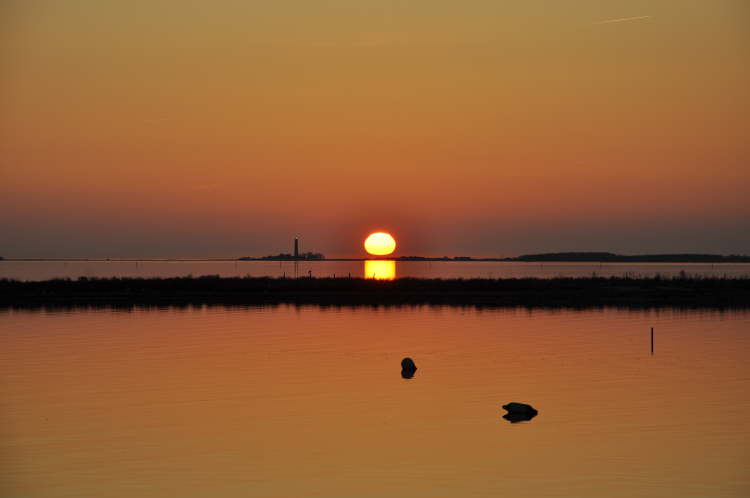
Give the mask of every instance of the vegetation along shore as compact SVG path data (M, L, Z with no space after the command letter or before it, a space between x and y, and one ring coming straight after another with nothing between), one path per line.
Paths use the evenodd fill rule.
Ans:
M432 279L402 278L390 281L381 281L356 278L272 278L262 277L222 278L215 276L169 278L89 278L30 281L0 279L0 308L50 307L61 306L129 306L210 304L242 305L291 303L299 304L348 305L401 305L432 304L494 306L565 307L591 307L610 306L640 308L659 307L726 308L750 308L750 278L707 278L683 276L672 278L657 277L641 278L624 277L485 279Z

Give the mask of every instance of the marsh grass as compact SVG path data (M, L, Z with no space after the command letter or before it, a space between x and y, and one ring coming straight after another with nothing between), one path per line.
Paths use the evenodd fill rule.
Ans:
M584 307L608 306L645 307L676 306L722 308L750 308L750 277L720 278L689 275L682 271L678 276L638 276L570 278L507 278L437 279L403 278L385 281L358 278L304 277L300 278L236 277L224 278L214 275L167 278L101 278L55 279L43 281L26 281L0 279L0 308L88 304L136 305L159 304L264 304L283 303L347 305L370 304L427 304L503 306Z

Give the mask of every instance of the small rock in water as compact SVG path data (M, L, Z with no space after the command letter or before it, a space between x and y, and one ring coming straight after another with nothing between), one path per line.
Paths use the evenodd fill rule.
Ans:
M417 368L414 362L411 358L407 357L401 361L401 364L402 370L408 370L413 371L417 370Z
M502 416L507 420L513 423L532 420L538 413L538 411L530 405L523 403L512 402L502 406L508 413Z
M401 363L402 370L401 373L402 378L407 379L412 379L417 369L416 365L412 359L407 357L402 360Z

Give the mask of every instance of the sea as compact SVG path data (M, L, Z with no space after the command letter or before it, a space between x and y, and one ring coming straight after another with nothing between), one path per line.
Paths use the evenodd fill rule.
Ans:
M0 496L6 498L108 497L495 497L748 497L750 486L750 310L656 308L652 309L478 308L467 306L314 306L277 305L90 309L0 309ZM471 277L690 274L747 276L748 265L665 265L397 262L397 276ZM0 263L0 277L35 279L87 276L270 275L295 271L293 262L138 262L4 262ZM298 273L362 275L363 262L299 263ZM530 403L539 413L526 421L507 420L502 406L510 402ZM414 376L402 375L400 363L407 356L418 365Z
M750 277L750 263L594 263L451 261L296 261L258 261L164 260L109 260L27 261L7 260L0 262L0 278L27 280L43 280L55 278L103 277L172 277L214 275L225 277L341 277L346 276L372 278L374 273L368 268L382 265L387 262L390 266L385 271L384 275L374 274L375 278L382 276L389 278L415 277L421 278L535 278L611 276L651 277L656 275L671 277L683 275L725 278Z

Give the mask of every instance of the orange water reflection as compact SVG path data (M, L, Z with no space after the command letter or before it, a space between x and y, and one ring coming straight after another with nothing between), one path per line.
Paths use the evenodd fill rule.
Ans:
M392 280L396 278L396 262L392 260L366 260L364 263L364 278L368 279L385 280Z
M101 498L181 496L198 497L401 496L407 485L412 497L454 496L659 497L709 496L719 498L750 496L747 476L750 400L747 388L750 314L736 311L708 314L666 310L639 312L445 308L329 308L281 306L264 308L192 308L152 311L0 312L0 495L17 497L90 496ZM540 413L531 422L509 424L500 405L514 400L531 403ZM411 356L419 369L412 380L402 379L400 361ZM656 355L649 355L649 329L655 327ZM445 493L435 491L440 484L452 487Z

